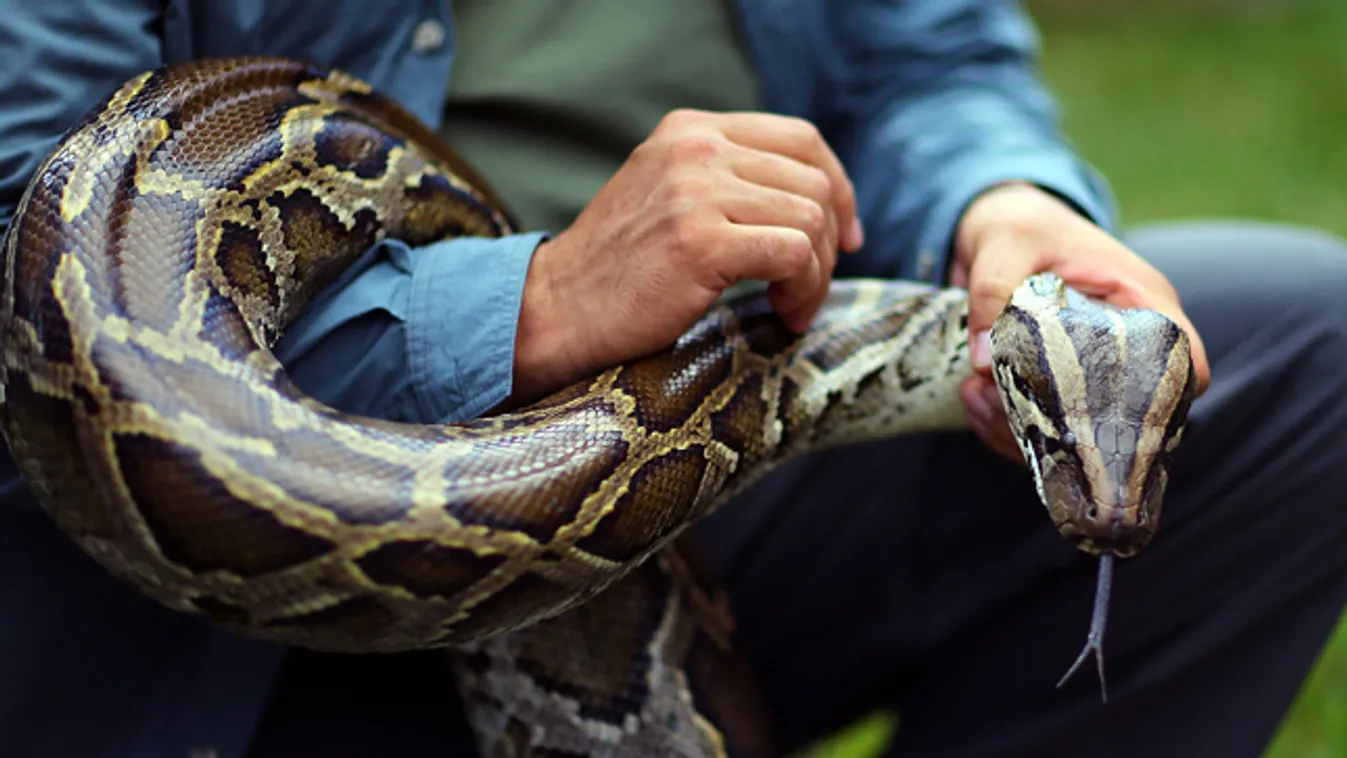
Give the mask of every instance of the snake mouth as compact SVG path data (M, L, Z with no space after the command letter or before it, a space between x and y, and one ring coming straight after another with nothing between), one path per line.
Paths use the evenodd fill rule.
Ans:
M1130 557L1141 551L1149 542L1153 534L1150 519L1145 518L1138 506L1122 507L1100 502L1092 502L1089 507L1060 526L1060 531L1076 548L1092 555L1112 554L1122 558Z
M1111 554L1121 558L1128 558L1140 552L1149 542L1152 535L1152 529L1134 524L1127 526L1115 523L1102 523L1091 521L1084 521L1079 523L1064 525L1062 533L1077 549L1095 556Z
M1094 537L1078 534L1067 536L1076 548L1091 555L1098 556L1109 554L1122 558L1131 557L1139 553L1149 540L1149 534L1143 539L1136 534L1119 537Z

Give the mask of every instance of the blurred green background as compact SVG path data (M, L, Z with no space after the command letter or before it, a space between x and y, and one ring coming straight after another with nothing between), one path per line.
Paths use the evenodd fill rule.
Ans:
M1060 98L1066 131L1081 152L1108 176L1119 198L1124 225L1189 216L1245 216L1309 223L1347 235L1347 0L1030 0L1029 6L1043 33L1044 71ZM1347 628L1345 624L1325 652L1266 754L1266 758L1342 758L1347 755ZM870 758L893 726L892 718L882 714L809 753L808 758Z

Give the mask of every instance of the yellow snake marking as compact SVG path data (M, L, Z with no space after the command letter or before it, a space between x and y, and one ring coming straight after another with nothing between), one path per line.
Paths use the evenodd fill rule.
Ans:
M1062 398L1062 419L1077 441L1076 449L1082 466L1093 481L1102 482L1110 478L1108 467L1095 441L1094 424L1086 404L1087 380L1079 355L1073 348L1071 340L1061 322L1046 321L1038 323L1042 333L1043 351ZM1119 504L1116 498L1116 488L1094 487L1092 491L1096 498L1100 520L1111 520ZM1036 403L1030 403L1029 407L1034 409L1040 416L1035 422L1044 424L1041 428L1050 429L1054 427ZM1117 348L1126 349L1125 333L1121 335L1109 335Z
M1191 359L1191 347L1185 333L1182 338L1175 341L1168 354L1165 373L1173 378L1161 383L1156 389L1151 403L1146 410L1146 423L1142 425L1140 437L1137 444L1137 462L1131 470L1127 484L1129 491L1140 491L1156 457L1161 451L1168 453L1173 451L1181 441L1183 429L1179 429L1167 440L1164 435L1169 419L1180 411L1180 405L1185 403L1185 384L1179 377L1186 377Z
M115 136L101 146L92 145L93 135L82 136L91 144L88 149L91 154L87 160L79 162L72 171L60 199L59 210L63 221L71 223L87 209L97 182L95 169L109 162L120 154L126 154L135 149L134 143L136 127L134 123L118 123L128 104L143 88L150 75L146 73L138 76L123 86L111 97L99 121L110 125Z

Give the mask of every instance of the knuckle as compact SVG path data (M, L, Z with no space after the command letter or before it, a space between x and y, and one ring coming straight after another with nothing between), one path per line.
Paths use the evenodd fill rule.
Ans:
M975 279L971 282L968 288L970 300L987 306L1008 302L1015 286L999 278L983 276Z
M676 108L669 111L662 117L657 125L657 129L678 129L697 122L705 120L710 114L701 110L690 108Z
M820 238L826 233L828 225L828 213L819 202L808 200L802 200L799 204L798 217L799 228L813 238Z
M776 256L782 267L793 274L797 274L807 270L811 264L815 254L812 241L807 235L783 235L779 241L772 246L772 253Z
M639 143L633 148L629 155L629 160L644 162L650 159L653 155L658 154L661 148L661 142L657 134L653 134Z
M675 164L693 163L700 164L721 154L725 147L723 141L710 134L695 133L681 135L670 141L668 148L668 156L671 162Z
M829 199L833 196L834 188L830 179L826 172L817 167L809 166L807 170L807 175L804 181L804 191L812 198L818 201L824 201Z
M694 264L707 250L706 238L709 227L698 215L690 213L677 213L669 216L664 223L664 235L667 241L666 247L671 260L680 265Z
M811 121L800 117L792 116L785 116L784 119L786 126L797 139L822 143L823 139L821 133L815 124Z
M668 178L665 189L669 201L682 209L686 206L695 207L704 202L713 192L713 181L705 172L692 170L673 171Z

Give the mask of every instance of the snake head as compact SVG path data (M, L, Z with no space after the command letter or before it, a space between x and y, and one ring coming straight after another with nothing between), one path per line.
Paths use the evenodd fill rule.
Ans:
M1150 309L1122 309L1089 299L1052 274L1031 275L1016 291L990 331L993 375L1013 433L1034 476L1038 493L1060 533L1086 553L1131 556L1147 545L1159 524L1172 455L1179 445L1196 385L1188 336L1174 321Z

